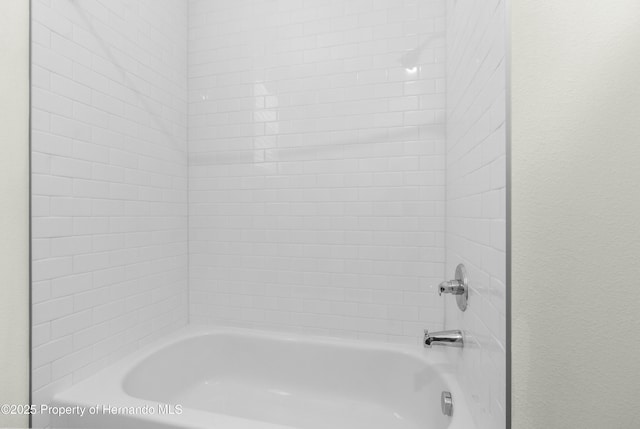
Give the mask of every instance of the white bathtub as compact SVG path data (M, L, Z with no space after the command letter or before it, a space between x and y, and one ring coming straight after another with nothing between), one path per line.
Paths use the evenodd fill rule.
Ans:
M468 429L473 427L459 387L453 376L453 366L447 362L445 350L340 340L322 339L236 329L203 328L190 326L132 355L56 396L51 406L74 407L71 415L51 416L54 428L123 428L292 429ZM451 391L454 402L453 417L442 415L440 401L441 391ZM84 416L79 415L84 406Z

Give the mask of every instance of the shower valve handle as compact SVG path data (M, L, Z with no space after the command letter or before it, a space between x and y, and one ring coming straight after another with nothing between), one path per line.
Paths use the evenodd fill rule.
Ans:
M445 293L456 295L462 295L466 293L466 289L464 285L461 281L457 280L452 280L448 281L444 281L438 285L438 293L440 296Z
M467 303L469 296L469 283L466 270L463 264L459 264L456 268L454 280L444 281L438 285L438 293L441 297L442 294L450 294L455 296L458 307L461 311L465 311L467 307Z

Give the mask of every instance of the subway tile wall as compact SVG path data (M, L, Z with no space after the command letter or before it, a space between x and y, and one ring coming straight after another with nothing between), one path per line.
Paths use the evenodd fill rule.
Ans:
M443 308L434 287L444 276L445 180L445 0L254 0L250 1L190 0L189 5L189 152L190 316L192 322L242 326L401 342L418 342L424 327L442 328Z
M90 375L121 356L187 321L188 232L187 201L187 3L180 0L33 0L32 155L33 221L33 403L48 403L53 394ZM34 415L34 427L48 426L47 416Z
M47 402L52 395L187 320L187 259L189 255L191 321L401 342L417 342L424 328L462 328L467 332L468 350L458 368L478 428L504 428L505 139L504 2L409 0L274 1L84 0L33 0L33 201L34 403ZM468 266L472 283L470 308L463 315L448 298L444 307L433 286L451 275L460 260ZM36 416L34 427L47 426L46 418Z
M506 366L505 362L506 326L505 312L506 252L506 201L505 190L506 168L505 158L506 136L505 6L504 0L479 1L467 0L447 1L447 174L446 277L453 278L457 263L463 262L467 267L471 288L467 312L461 313L452 298L447 296L445 314L446 328L465 330L467 343L458 365L458 373L469 406L478 429L497 429L506 427L505 406Z

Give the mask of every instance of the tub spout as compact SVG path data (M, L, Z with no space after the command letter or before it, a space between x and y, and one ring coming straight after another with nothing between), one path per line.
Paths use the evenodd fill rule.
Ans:
M430 348L434 345L437 345L453 347L463 347L463 333L459 330L454 330L435 332L430 334L427 329L424 332L424 348Z

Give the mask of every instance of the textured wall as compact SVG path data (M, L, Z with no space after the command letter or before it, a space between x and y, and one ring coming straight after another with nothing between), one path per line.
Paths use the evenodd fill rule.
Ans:
M506 253L505 153L506 143L505 125L506 97L505 44L506 26L504 1L486 1L459 0L447 2L447 83L446 214L446 279L453 278L457 264L461 262L465 264L470 280L469 305L465 313L459 311L452 296L446 297L445 323L448 329L464 329L467 343L459 357L458 372L472 414L479 429L497 429L505 427L505 398L506 374L505 365L506 331L505 307Z
M190 1L189 68L190 212L190 277L192 322L242 325L395 341L416 341L425 327L442 327L442 307L432 287L443 278L444 248L444 77L444 1L301 1L231 1Z
M34 0L33 7L33 376L34 404L46 403L54 393L80 380L147 341L187 321L187 203L186 2L175 0L150 1ZM47 425L47 416L34 416L35 427Z
M640 254L639 197L640 124L638 120L640 61L640 4L636 1L601 2L512 0L512 100L513 122L512 140L513 184L512 199L513 427L519 429L555 428L566 427L590 429L608 428L623 429L640 427L640 366L637 334L640 330L639 303Z
M29 246L29 86L29 4L22 0L0 1L0 102L0 139L2 150L0 161L0 397L0 404L28 404L29 368ZM0 427L28 427L28 416L0 414Z

